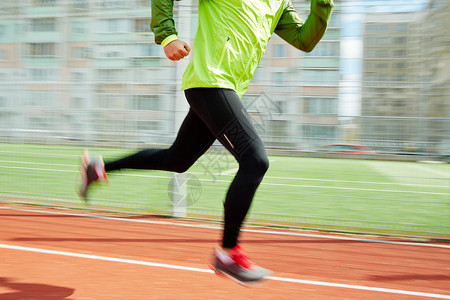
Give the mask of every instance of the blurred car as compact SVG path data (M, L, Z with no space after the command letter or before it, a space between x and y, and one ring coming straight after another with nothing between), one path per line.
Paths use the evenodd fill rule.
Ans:
M369 146L352 144L328 144L330 145L325 145L319 148L318 151L321 152L344 153L353 153L370 154L374 154L375 152Z

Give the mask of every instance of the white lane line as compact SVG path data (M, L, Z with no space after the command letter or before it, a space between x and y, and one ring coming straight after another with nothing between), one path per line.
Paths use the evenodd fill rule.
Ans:
M0 244L0 248L23 251L33 252L40 253L57 255L73 257L89 259L116 262L141 265L164 268L183 270L207 273L214 273L214 271L206 269L197 268L181 266L167 264L157 263L135 260L110 257L95 255L85 254L63 251L45 249L4 244Z
M441 248L450 249L450 245L416 242L408 242L372 239L355 238L343 236L339 236L315 234L311 234L295 232L284 232L271 230L267 230L245 229L244 227L241 231L254 233L276 235L296 236L326 239L345 240L350 241L374 243L378 243L413 246L426 247ZM110 220L126 222L141 223L176 226L183 227L207 229L222 230L222 226L202 225L164 221L141 220L122 218L112 217L92 215L45 211L39 210L25 209L5 207L0 207L0 209L27 212L31 212L47 214L65 215L77 217L83 217Z
M97 260L123 263L141 265L153 267L172 269L205 273L214 273L212 270L199 268L188 267L176 265L158 263L136 260L102 256L70 252L28 247L4 244L0 244L0 248L6 249L23 251L40 253L73 257ZM362 290L398 294L445 299L450 299L450 295L439 294L419 292L404 290L390 289L366 286L343 284L328 282L306 280L291 278L269 276L268 280L280 281L294 283L333 287Z
M343 284L328 282L314 281L308 280L294 279L279 277L268 277L268 279L280 281L296 283L323 286L344 288L362 290L398 294L417 296L424 297L446 299L450 299L450 295L438 294L430 293L418 292L403 290L392 289L363 286L355 285Z

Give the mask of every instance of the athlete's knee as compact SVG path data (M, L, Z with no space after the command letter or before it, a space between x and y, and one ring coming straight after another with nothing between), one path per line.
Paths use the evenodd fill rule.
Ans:
M172 171L178 173L183 173L187 171L193 164L193 163L186 159L181 157L175 157L171 159L170 158L169 168L168 166L169 171Z
M189 157L188 157L177 151L173 151L175 150L171 148L169 150L169 165L170 171L172 171L178 173L183 173L187 171L193 164L196 161Z
M269 161L267 156L264 150L259 150L261 151L253 151L246 153L247 154L242 157L241 165L249 171L255 175L259 177L264 175L267 171L269 167Z
M256 165L257 171L262 175L264 175L267 171L269 167L269 160L267 156L267 155L256 156Z

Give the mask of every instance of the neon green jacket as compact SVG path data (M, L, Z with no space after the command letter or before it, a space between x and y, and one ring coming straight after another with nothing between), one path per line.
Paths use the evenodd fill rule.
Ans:
M270 39L274 32L290 44L303 51L310 52L325 34L333 6L333 0L311 0L311 12L305 22L292 6L291 0L199 0L199 21L193 49L193 58L184 72L182 86L183 90L196 87L216 87L233 89L241 97L245 93ZM155 42L160 45L166 39L172 39L177 34L173 17L173 0L152 0L152 21L151 26L155 36Z

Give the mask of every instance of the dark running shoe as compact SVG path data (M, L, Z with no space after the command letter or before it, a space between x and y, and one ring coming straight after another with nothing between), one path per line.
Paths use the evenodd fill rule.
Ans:
M104 163L101 156L93 157L89 156L88 151L84 148L80 171L82 181L81 182L79 190L79 195L81 199L87 203L87 194L89 186L93 183L99 181L109 181L104 167Z
M227 253L217 248L215 250L215 260L211 266L217 275L224 275L229 277L240 284L244 285L248 285L259 282L270 275L271 271L258 266L249 260L243 248L238 244Z

